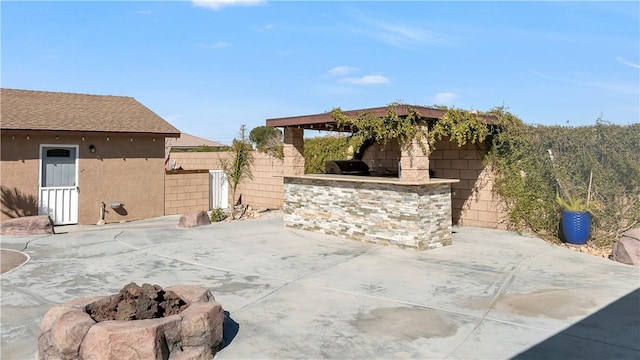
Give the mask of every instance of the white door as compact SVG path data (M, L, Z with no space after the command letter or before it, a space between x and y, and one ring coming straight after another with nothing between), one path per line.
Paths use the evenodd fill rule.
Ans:
M227 209L228 207L228 183L225 175L222 170L210 170L210 208L212 209L216 208Z
M55 225L77 224L78 220L78 175L77 171L78 149L78 145L41 145L40 150L41 158L39 189L39 214L44 215L49 214Z

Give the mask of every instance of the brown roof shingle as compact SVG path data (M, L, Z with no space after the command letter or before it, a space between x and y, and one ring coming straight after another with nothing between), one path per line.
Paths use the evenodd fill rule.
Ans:
M168 137L165 141L168 147L175 148L194 148L202 146L217 147L224 147L225 145L219 142L213 141L182 132L180 138L177 139Z
M178 130L152 111L131 97L81 94L9 89L0 89L0 128L15 130L33 130L130 133L179 134Z

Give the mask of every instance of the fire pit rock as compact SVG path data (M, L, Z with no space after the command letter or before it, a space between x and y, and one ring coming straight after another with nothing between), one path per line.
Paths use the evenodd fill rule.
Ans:
M214 298L210 291L199 286L187 285L177 285L163 289L156 285L143 284L142 289L133 283L126 286L116 295L77 299L51 308L44 317L40 325L38 340L38 359L161 359L182 360L211 359L222 343L224 315L222 307ZM146 301L133 302L126 300L133 298L140 299L148 297L150 288L154 288L163 300L155 314L163 317L143 319L137 319L136 314L142 314L146 311L128 311L121 317L129 320L109 320L108 313L94 309L104 309L117 303L137 307L137 310L155 308ZM164 309L171 309L163 314Z

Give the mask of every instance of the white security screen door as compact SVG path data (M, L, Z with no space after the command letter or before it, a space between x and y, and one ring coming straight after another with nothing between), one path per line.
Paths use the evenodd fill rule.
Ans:
M40 145L41 160L39 189L39 214L43 215L49 214L55 225L76 224L78 221L78 182L77 165L78 145Z

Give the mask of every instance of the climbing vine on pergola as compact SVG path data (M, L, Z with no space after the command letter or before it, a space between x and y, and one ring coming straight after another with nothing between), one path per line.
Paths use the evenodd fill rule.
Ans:
M343 113L340 108L333 109L331 113L340 131L349 131L353 133L350 143L355 149L359 148L367 141L373 140L377 142L383 147L393 140L397 141L401 149L411 151L412 143L417 143L420 147L424 154L428 154L435 149L436 141L446 138L456 142L460 147L469 142L474 143L483 142L489 134L489 127L477 115L468 111L454 108L448 109L444 115L438 119L425 119L416 108L408 107L408 116L398 116L396 108L399 104L394 103L389 105L385 116L379 117L367 112L362 113L355 117L350 117Z

